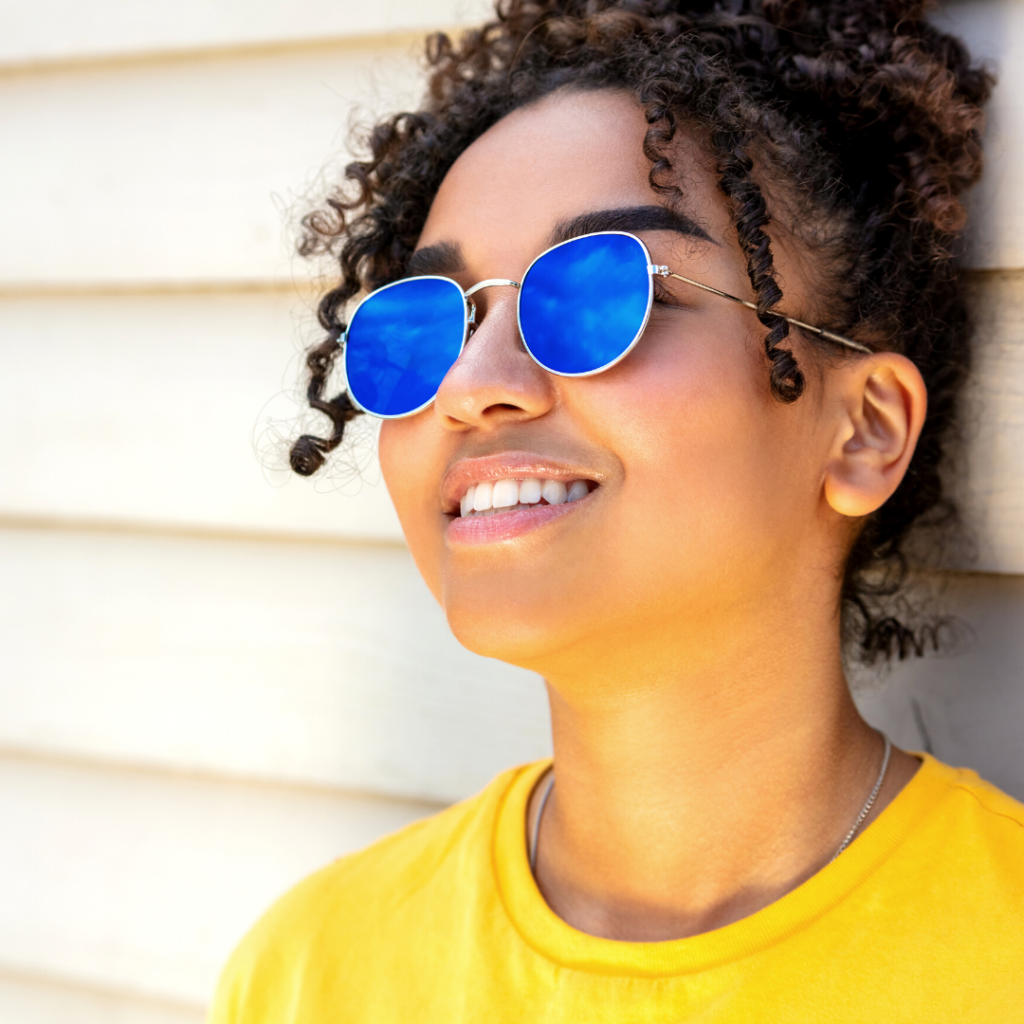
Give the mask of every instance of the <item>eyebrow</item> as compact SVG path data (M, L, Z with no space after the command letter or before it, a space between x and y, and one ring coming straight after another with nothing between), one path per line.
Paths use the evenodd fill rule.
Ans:
M625 231L629 232L666 230L716 244L709 234L688 216L659 205L649 205L588 212L556 225L548 239L551 246L582 235L605 231ZM440 275L447 276L467 270L461 247L456 243L446 241L414 251L406 266L406 276Z
M606 231L622 231L629 232L666 230L716 244L711 236L693 220L685 215L660 205L647 205L588 212L568 221L563 221L556 226L550 237L550 244L554 245L585 234Z
M466 267L462 251L458 243L443 242L414 251L406 266L406 275L411 276L434 275L446 276L464 271Z

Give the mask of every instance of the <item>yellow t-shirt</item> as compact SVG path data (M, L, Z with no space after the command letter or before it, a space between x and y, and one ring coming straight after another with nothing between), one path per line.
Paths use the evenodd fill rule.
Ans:
M211 1024L389 1024L658 1022L714 1022L718 1024L874 1022L1011 1024L1024 1021L1024 807L966 770L953 769L924 754L922 767L899 795L839 858L782 899L741 921L699 936L664 942L632 943L596 938L572 929L548 908L533 881L527 862L524 825L527 799L546 763L508 771L475 797L338 861L305 881L274 906L241 945L226 968L211 1016Z

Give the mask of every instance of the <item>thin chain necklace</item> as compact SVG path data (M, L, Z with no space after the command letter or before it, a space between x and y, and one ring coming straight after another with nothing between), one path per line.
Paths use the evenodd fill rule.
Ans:
M836 852L831 859L830 863L838 858L853 840L874 804L883 784L889 764L892 746L888 735L882 734L885 746L881 769L873 789L849 832Z
M884 741L884 753L881 768L874 786L854 823L830 861L834 861L843 853L853 840L870 812L879 794L889 767L892 745L888 735L881 734ZM548 781L542 794L530 837L529 850L529 861L531 872L535 874L537 850L540 826L546 804L553 788L555 777L551 769Z

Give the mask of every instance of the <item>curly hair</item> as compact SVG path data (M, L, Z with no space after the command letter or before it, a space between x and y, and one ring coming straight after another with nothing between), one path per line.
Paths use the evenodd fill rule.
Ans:
M831 329L908 356L920 370L930 395L926 422L905 478L891 499L865 520L846 561L842 587L844 637L863 661L920 654L939 643L935 624L908 624L895 614L908 571L906 548L912 528L955 520L956 509L943 488L942 469L955 427L958 397L970 366L970 323L954 258L966 217L959 195L981 175L982 107L993 85L989 74L972 64L963 43L925 21L928 0L498 0L494 19L454 41L442 33L427 39L428 90L421 111L399 113L374 127L366 140L368 158L347 165L344 182L304 221L300 253L336 257L341 281L322 298L317 316L328 337L308 353L308 401L331 421L327 437L304 434L291 447L293 470L310 476L342 440L346 423L359 413L345 393L327 399L323 392L343 335L346 302L402 276L442 180L458 156L499 118L560 88L625 90L637 99L648 125L643 145L652 188L668 197L680 191L672 176L671 143L681 128L698 136L716 165L718 185L729 203L765 335L767 384L777 401L794 403L805 390L805 378L788 343L789 325L776 311L782 299L767 228L784 203L799 206L803 235L828 269Z

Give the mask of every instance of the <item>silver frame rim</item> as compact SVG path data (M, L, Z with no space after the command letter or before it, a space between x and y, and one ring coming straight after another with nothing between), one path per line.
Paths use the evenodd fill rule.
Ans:
M619 363L629 354L639 341L643 334L649 321L653 305L653 275L650 269L652 263L649 251L641 238L631 232L619 231L593 232L567 239L550 247L540 254L532 261L522 276L517 301L517 325L521 341L530 357L545 371L561 377L578 378L592 376L605 371ZM525 336L521 321L521 306L524 286L534 265L550 252L584 238L595 237L603 235L617 235L629 238L639 245L644 256L647 268L648 294L646 311L642 322L634 338L621 354L609 362L593 370L576 373L561 372L545 365L530 348Z
M345 378L345 389L351 401L361 412L379 419L389 420L405 418L417 414L430 406L436 399L437 389L425 403L415 409L397 414L384 414L368 409L359 402L351 388L348 371L347 358L349 350L348 339L349 331L363 305L372 298L393 287L415 280L440 280L452 285L458 292L463 302L464 312L463 336L455 362L460 357L468 340L470 325L468 307L468 300L464 291L454 279L440 275L418 275L414 277L404 278L384 285L365 296L359 302L348 319L346 330L342 336L343 352L343 370Z

